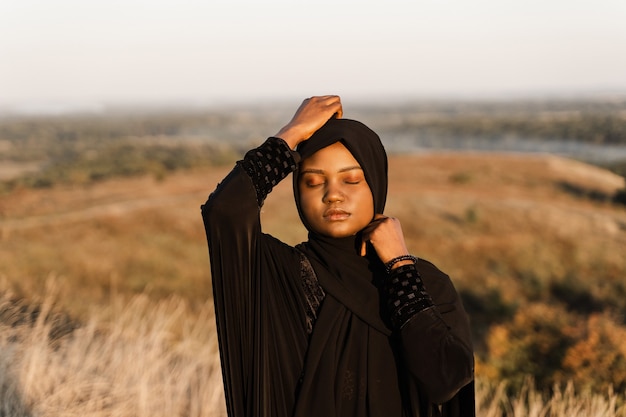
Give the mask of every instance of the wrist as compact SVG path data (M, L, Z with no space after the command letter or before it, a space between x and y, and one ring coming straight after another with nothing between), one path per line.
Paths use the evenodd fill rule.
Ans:
M407 323L418 313L430 308L434 306L433 300L425 288L419 272L414 265L407 265L398 267L392 270L385 282L384 288L387 295L387 305L391 321L395 329L400 330Z
M418 262L418 258L414 256L409 254L404 254L406 255L401 255L394 258L385 263L385 269L388 274L393 270L401 266L412 264L416 264Z
M281 139L286 142L290 149L294 150L297 146L304 138L302 132L289 126L285 126L277 133L273 136Z
M391 267L390 270L393 270L399 267L412 264L415 264L415 261L411 259L407 259L409 260L404 260L395 262Z

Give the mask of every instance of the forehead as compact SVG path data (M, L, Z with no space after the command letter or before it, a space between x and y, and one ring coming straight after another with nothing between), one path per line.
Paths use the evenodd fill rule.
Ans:
M300 165L300 170L313 169L328 171L340 169L348 167L360 167L360 165L349 150L340 142L335 142L335 143L319 150L309 157L303 160Z

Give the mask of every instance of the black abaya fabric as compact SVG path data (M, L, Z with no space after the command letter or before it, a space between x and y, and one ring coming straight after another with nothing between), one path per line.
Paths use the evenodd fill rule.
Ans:
M474 416L472 388L473 362L468 320L457 294L448 277L427 261L420 260L417 267L435 306L417 314L400 330L391 327L380 289L386 275L374 252L365 257L358 256L359 235L337 240L310 232L308 241L293 248L260 231L258 186L239 164L217 188L202 209L209 243L217 322L228 410L231 417L254 416L294 417L317 416L423 416L440 415L438 403L443 403L443 416ZM297 150L303 158L339 140L351 151L363 169L373 194L376 212L383 212L387 190L387 160L377 135L359 122L333 118ZM326 294L311 334L306 333L307 297L302 288L303 255L313 268L314 275Z

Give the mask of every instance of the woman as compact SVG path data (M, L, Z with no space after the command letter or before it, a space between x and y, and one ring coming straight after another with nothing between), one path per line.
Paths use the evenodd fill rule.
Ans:
M250 150L210 196L202 210L210 252L213 287L227 406L229 416L299 416L473 416L473 358L468 320L458 296L448 277L427 261L409 256L398 219L382 215L387 192L387 159L379 137L362 123L341 118L343 113L339 96L320 96L305 100L289 123L257 149ZM261 231L260 208L274 185L294 171L294 195L300 216L309 233L308 240L294 248Z

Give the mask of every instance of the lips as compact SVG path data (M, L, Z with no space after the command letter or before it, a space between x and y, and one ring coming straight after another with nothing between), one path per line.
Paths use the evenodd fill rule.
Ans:
M330 208L324 212L323 217L326 221L340 221L345 220L350 217L351 213L339 208Z

